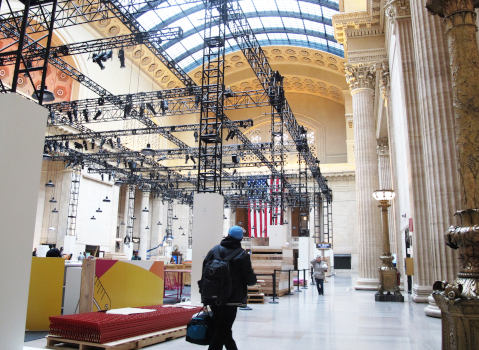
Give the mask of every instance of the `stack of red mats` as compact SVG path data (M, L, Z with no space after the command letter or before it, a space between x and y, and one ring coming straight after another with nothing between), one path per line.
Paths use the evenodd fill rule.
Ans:
M147 313L126 315L108 314L104 312L95 312L71 315L57 316L50 317L50 334L62 337L67 339L99 343L106 343L118 340L177 327L185 326L195 313L199 312L201 308L188 309L177 307L165 307L159 305L143 307L147 309L155 309L156 311Z

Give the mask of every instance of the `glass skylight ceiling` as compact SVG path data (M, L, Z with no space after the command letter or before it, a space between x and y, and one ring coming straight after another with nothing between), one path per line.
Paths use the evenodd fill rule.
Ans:
M238 0L240 5L256 37L262 46L281 45L292 45L322 50L343 57L343 47L335 41L333 36L332 17L339 9L338 0ZM199 0L153 0L143 7L138 7L138 13L132 13L145 30L157 30L174 27L181 27L184 33L183 38L179 39L166 41L161 44L162 49L187 72L202 64L202 55L205 13L203 1ZM229 39L226 47L227 53L239 50L234 39Z

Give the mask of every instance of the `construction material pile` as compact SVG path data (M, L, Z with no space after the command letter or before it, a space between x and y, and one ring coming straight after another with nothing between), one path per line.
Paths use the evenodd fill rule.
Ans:
M200 311L201 307L188 308L178 307L168 307L160 305L143 307L145 309L153 309L156 311L128 315L110 314L103 312L95 312L79 314L50 317L50 334L62 337L62 338L97 343L104 343L177 327L185 326L194 314Z

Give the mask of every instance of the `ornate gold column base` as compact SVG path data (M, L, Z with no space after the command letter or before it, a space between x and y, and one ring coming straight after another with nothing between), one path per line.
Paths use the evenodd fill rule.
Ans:
M433 296L442 313L442 350L454 350L479 349L479 209L470 209L456 212L456 216L459 220L459 225L450 227L446 235L446 244L454 249L459 249L459 257L462 267L453 284L442 281L435 282L433 286L434 291Z
M379 289L375 296L375 301L383 301L400 302L404 302L404 298L399 289L398 280L398 272L396 268L392 265L393 257L390 255L385 255L380 257L382 265L379 269L379 274L380 278L379 285Z
M479 349L479 300L471 299L459 299L451 300L442 292L434 292L433 296L437 304L440 308L442 312L442 350L462 350Z

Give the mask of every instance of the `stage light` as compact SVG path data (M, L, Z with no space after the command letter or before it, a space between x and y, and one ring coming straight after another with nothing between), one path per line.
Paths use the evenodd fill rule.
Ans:
M124 108L124 117L125 119L128 118L131 112L132 108L132 104L131 103L127 104Z
M125 53L123 48L121 48L118 53L118 57L120 61L120 68L124 68L126 67L125 64Z
M105 144L106 140L107 139L102 138L100 142L99 148L102 149L104 144Z
M83 115L86 123L89 123L89 113L87 109L84 109L83 111Z
M88 150L88 146L86 141L84 139L83 142L83 146L85 150Z
M150 111L153 115L156 115L156 112L153 105L150 103L146 103L146 106Z
M239 163L239 159L237 155L232 155L231 160L232 158L232 162L235 164L238 164Z
M112 139L111 137L108 141L112 149L113 147L114 149L114 144Z
M95 141L93 138L91 141L91 147L90 145L91 150L94 150L95 146Z
M144 105L141 105L139 109L139 114L140 118L143 118L144 116L145 109Z
M53 124L55 120L55 113L52 109L49 114L49 116L51 124Z
M105 101L104 97L99 97L98 101L98 105L102 106L103 104L104 106Z
M74 142L74 145L75 149L83 149L83 145L82 144L78 142Z
M198 133L196 130L193 135L196 143L197 141L198 143Z
M72 113L71 111L67 111L67 116L69 120L70 123L73 123L73 118Z
M165 115L167 110L168 110L168 101L166 100L161 100L160 103L160 107L162 111L162 115Z
M108 197L107 195L103 200L103 202L111 202L111 201Z
M233 130L229 130L229 131L226 138L225 137L225 141L229 141L228 140L233 138L235 135L235 131Z
M151 147L149 143L148 143L146 147L147 148L143 148L140 153L146 156L152 156L156 153L155 152Z
M99 108L95 114L95 117L94 115L93 120L96 120L101 116L102 112Z
M121 147L121 141L120 137L117 137L116 139L117 147Z
M102 211L100 207L95 211L98 213L102 213Z

